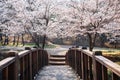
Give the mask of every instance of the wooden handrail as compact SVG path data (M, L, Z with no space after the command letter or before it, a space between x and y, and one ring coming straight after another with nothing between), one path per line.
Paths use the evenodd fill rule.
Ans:
M28 47L26 47L24 51L18 53L14 51L12 51L8 52L7 58L6 58L1 61L0 62L0 69L1 73L0 76L0 80L34 80L37 73L38 73L38 69L39 71L43 66L48 65L48 55L46 51L41 49L36 48L32 49Z
M75 49L70 49L66 54L66 63L72 67L78 74L82 80L109 80L108 77L108 71L111 71L112 72L111 77L112 75L112 80L120 80L120 65L117 64L102 56L102 52L100 51L93 52L83 49L85 50L81 49L77 49L73 48Z
M0 62L0 70L4 69L5 68L14 62L15 62L15 58L13 57L9 57L7 58L6 58L1 61Z
M30 53L30 50L24 50L26 51L19 52L18 55L20 58Z
M120 65L117 64L106 58L102 56L95 56L95 58L99 63L103 65L107 68L111 70L113 72L119 76L120 76Z

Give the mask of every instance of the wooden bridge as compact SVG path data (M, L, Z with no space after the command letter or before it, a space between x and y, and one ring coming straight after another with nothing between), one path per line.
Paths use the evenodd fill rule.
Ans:
M85 49L69 49L65 55L49 55L46 50L35 48L32 49L26 46L25 51L23 51L18 53L16 52L10 51L6 58L1 61L0 62L0 80L116 80L120 80L120 66L111 61L106 58L102 56L102 52L98 51L94 52L91 52ZM56 79L52 76L57 76L60 78L56 78ZM57 71L57 73L53 73L56 71ZM59 75L56 74L59 73ZM44 78L47 77L49 78ZM67 74L64 74L65 73ZM110 78L111 76L111 79Z

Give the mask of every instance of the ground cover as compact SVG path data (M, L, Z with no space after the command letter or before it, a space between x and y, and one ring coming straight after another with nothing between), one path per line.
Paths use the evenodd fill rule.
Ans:
M117 62L115 63L120 64L120 49L108 48L95 48L94 51L102 51L104 57L105 57L113 61L113 62Z

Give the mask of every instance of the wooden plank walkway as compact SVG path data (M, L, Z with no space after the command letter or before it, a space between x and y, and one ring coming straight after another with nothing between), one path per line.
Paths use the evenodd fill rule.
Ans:
M43 68L43 69L39 71L37 78L34 80L80 80L78 76L77 77L77 73L76 75L72 68L67 65L60 66L56 65L50 65Z
M50 54L49 61L49 65L45 67L43 67L43 69L39 71L37 76L35 80L81 80L79 78L72 68L64 63L65 64L60 64L63 62L61 61L65 61L65 57L66 51L69 49L53 49L55 50L50 49L46 51ZM50 62L54 62L54 64L52 63ZM61 62L61 63L57 63L60 62Z

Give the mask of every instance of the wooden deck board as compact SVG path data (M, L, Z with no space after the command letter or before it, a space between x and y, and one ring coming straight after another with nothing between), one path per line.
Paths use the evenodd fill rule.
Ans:
M59 65L55 66L51 65L52 66L47 66L43 68L43 69L39 71L39 73L36 79L37 80L80 80L77 75L77 73L76 75L72 68L66 65L62 66L57 66Z

